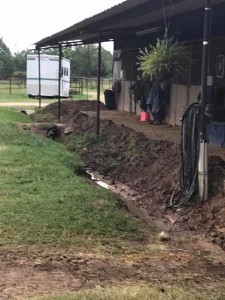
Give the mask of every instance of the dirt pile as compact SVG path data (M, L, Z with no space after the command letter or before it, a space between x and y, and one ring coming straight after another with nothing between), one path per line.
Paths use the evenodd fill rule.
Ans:
M173 184L177 177L180 162L179 147L171 142L150 140L145 137L142 133L138 133L133 130L122 125L118 125L109 120L101 121L100 130L101 133L98 142L94 139L94 135L96 127L96 120L84 114L75 112L72 119L68 125L74 129L74 134L67 139L67 142L73 140L74 142L74 150L77 150L77 135L89 134L91 138L90 143L86 145L81 149L82 157L89 167L114 180L127 184L139 192L144 193L152 191L153 195L157 192L161 199L165 198L163 195Z
M71 115L76 111L93 111L97 110L97 101L93 100L94 101L86 100L63 100L65 101L61 101L60 111L61 115L61 122L67 122L71 119ZM43 122L44 121L53 121L57 122L58 114L58 102L54 102L36 113L35 114L35 120ZM105 104L101 103L100 104L100 109L102 110L106 110Z
M225 188L224 184L225 180L225 163L220 157L211 157L209 167L209 182L211 199L206 204L202 205L194 203L192 206L184 208L178 211L166 210L166 202L172 193L179 180L180 160L180 147L172 142L151 140L147 139L144 135L122 125L118 125L109 120L102 120L100 124L100 136L96 140L96 119L76 110L72 110L69 104L68 106L62 109L62 117L68 127L73 128L73 133L63 138L62 141L72 150L80 153L84 161L87 166L103 175L106 179L123 183L135 190L136 196L135 204L140 207L144 208L151 217L156 218L160 218L169 223L173 223L174 229L185 228L196 231L200 230L207 233L208 237L215 243L219 244L225 250ZM52 108L55 108L55 104L46 108L43 112L44 115L48 114L52 114ZM81 104L82 112L84 109Z

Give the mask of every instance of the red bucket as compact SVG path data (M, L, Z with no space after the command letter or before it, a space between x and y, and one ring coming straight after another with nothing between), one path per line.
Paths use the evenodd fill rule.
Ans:
M148 112L141 112L140 117L140 121L143 122L149 122L150 120L150 113Z

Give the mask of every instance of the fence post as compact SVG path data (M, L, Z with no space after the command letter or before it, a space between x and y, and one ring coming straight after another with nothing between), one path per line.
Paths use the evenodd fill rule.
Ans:
M89 78L86 78L86 82L87 94L87 100L89 100Z
M12 79L10 75L9 80L9 92L11 96L12 90L11 91L12 88Z
M82 81L81 92L82 96L83 94L83 92L84 80L82 76Z

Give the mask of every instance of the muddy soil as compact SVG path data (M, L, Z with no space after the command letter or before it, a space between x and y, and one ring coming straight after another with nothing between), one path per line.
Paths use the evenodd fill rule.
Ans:
M64 136L61 129L61 141L65 143L71 150L79 152L87 166L105 176L105 178L114 182L120 182L135 190L135 196L132 201L138 206L142 208L154 219L163 219L165 223L172 224L175 230L184 229L189 229L196 232L203 232L214 243L219 244L225 251L225 162L219 157L210 157L209 170L210 200L206 203L200 205L194 202L191 206L175 211L166 209L166 203L173 191L179 180L180 164L180 146L171 142L147 139L146 136L123 125L118 125L109 120L102 120L100 127L100 136L97 141L94 135L96 130L96 119L78 111L78 108L83 111L90 107L89 101L77 101L78 105L75 110L72 106L76 104L72 103L64 103L62 110L62 119L66 126L74 131L69 135ZM53 119L57 112L57 105L50 105L42 111L42 115Z
M61 122L66 123L71 119L71 117L75 111L96 111L97 109L97 101L93 100L92 101L88 100L65 100L61 102L60 110L61 114ZM58 118L58 104L59 103L55 102L38 111L35 115L35 120L43 122L44 121L52 121L57 122ZM100 109L102 110L106 110L105 104L101 103L100 104Z
M0 299L29 299L33 296L48 295L71 292L84 288L93 288L97 286L124 285L146 283L150 282L165 286L166 284L191 286L196 285L200 288L208 288L206 287L216 288L217 284L220 286L225 281L225 255L218 249L213 249L208 245L193 244L189 249L181 249L180 244L174 251L172 245L149 244L149 251L145 250L142 253L135 243L134 243L130 245L130 250L127 249L127 253L115 255L87 251L76 248L67 248L40 246L35 246L21 247L18 249L1 247L0 250ZM220 259L216 258L220 255Z

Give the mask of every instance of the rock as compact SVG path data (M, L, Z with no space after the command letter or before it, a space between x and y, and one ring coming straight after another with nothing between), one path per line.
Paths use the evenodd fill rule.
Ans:
M72 127L67 127L66 129L65 127L64 134L70 135L68 134L70 134L75 131L74 130Z
M160 241L169 241L170 239L170 237L168 233L163 231L163 232L160 233L159 236Z
M211 235L212 238L217 238L218 236L219 235L215 232L212 232Z

